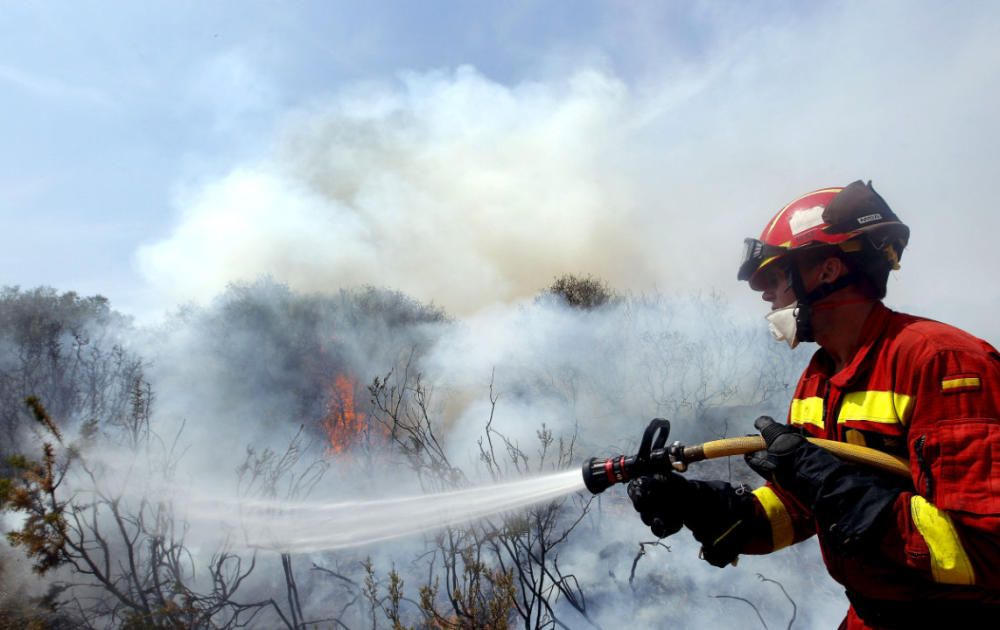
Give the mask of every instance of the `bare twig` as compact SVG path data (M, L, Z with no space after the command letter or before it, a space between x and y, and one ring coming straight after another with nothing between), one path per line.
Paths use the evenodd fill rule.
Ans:
M737 596L723 595L715 595L711 597L722 599L730 599L744 602L752 608L756 614L761 623L766 630L768 629L768 627L755 604L745 598Z
M647 553L646 548L648 546L660 546L668 550L668 552L671 551L670 547L661 541L655 541L639 542L639 549L633 560L629 577L629 585L632 586L634 581L636 571L639 560Z
M796 618L797 612L797 606L795 602L781 583L776 580L770 579L759 573L756 575L761 581L775 584L779 587L786 598L792 604L792 614L788 623L787 630L791 629Z

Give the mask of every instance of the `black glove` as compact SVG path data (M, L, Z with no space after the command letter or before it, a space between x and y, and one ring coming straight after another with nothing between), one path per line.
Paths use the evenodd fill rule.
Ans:
M676 473L671 472L635 479L628 484L628 495L643 521L657 537L666 537L674 534L686 525L702 546L702 557L715 566L722 567L734 561L750 537L753 525L754 503L748 488L744 486L735 487L720 481L709 482L688 480Z
M856 549L865 541L871 539L881 516L906 487L904 483L842 461L824 449L808 442L801 432L789 426L778 424L770 417L760 416L753 425L762 433L768 449L745 455L746 462L755 472L789 492L811 509L824 539L845 550Z

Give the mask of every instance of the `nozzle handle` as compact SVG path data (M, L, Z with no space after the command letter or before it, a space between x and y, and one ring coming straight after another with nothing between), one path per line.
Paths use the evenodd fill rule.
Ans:
M650 461L652 451L662 449L668 439L670 431L670 422L662 418L656 418L651 420L644 432L636 459L646 462Z

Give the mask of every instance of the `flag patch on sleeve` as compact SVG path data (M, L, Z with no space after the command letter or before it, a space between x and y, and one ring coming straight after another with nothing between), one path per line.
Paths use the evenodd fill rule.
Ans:
M943 393L954 393L968 391L978 391L981 387L981 380L977 374L960 374L947 376L941 381L941 389Z

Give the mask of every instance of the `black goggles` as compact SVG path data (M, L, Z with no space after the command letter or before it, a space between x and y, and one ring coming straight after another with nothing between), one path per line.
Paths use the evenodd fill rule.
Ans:
M745 238L744 244L743 258L739 269L738 276L738 281L748 281L766 260L786 252L786 249L767 244L758 239L750 238Z

